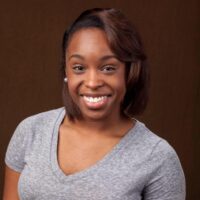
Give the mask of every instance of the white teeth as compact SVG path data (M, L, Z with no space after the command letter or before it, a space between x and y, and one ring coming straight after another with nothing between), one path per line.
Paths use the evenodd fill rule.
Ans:
M106 96L96 97L92 97L84 96L84 99L89 102L96 103L101 101L106 98L108 97Z

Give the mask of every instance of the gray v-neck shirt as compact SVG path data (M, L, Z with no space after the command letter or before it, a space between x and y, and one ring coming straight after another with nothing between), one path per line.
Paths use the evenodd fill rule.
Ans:
M18 185L19 199L26 200L114 200L185 200L185 178L178 156L172 147L163 139L153 133L141 122L137 121L134 127L130 129L114 148L95 164L82 171L69 175L64 174L59 166L57 156L57 148L59 127L65 115L65 109L61 108L41 113L27 118L20 123L16 129L12 137L7 150L5 161L7 166L16 171L21 173Z

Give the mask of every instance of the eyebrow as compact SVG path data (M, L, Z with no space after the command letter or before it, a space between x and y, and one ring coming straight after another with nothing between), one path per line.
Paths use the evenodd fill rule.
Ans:
M106 60L114 58L115 59L119 60L116 55L112 54L110 55L106 55L101 57L100 60L101 61L106 61ZM70 56L69 59L70 60L72 58L77 58L83 60L84 60L86 59L82 56L78 54L74 54Z

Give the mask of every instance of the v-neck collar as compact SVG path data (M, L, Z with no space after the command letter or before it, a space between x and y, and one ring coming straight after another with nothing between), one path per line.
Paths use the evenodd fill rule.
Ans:
M117 153L127 145L133 138L134 137L136 137L138 127L140 123L137 119L134 126L134 127L127 131L127 132L113 148L101 159L94 164L90 166L87 168L75 173L67 175L63 172L58 163L58 159L57 150L58 144L59 128L66 114L64 107L59 114L54 126L52 137L50 156L50 160L52 169L54 174L59 180L60 181L64 183L78 179L97 173L98 169L102 167L108 163L110 161L112 161L113 156L117 155Z

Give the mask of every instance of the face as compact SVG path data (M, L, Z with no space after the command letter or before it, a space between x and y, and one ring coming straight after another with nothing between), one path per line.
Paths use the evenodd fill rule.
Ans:
M99 29L95 28L89 28L87 29L83 29L75 32L70 40L66 53L66 75L68 79L68 86L70 95L74 102L79 108L82 114L83 119L96 120L107 120L108 118L114 120L118 117L120 117L120 106L123 99L126 91L125 84L125 64L119 61L116 56L111 50L109 46L105 32Z

